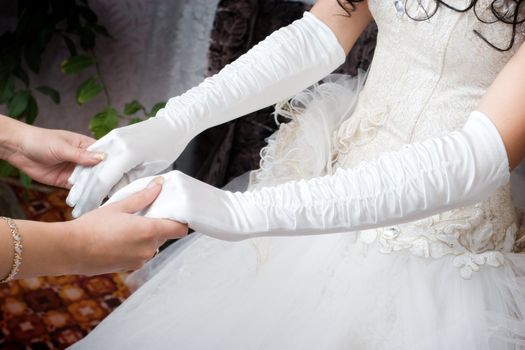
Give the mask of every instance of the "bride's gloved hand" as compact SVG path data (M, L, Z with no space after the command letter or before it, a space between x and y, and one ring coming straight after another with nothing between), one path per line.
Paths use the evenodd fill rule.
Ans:
M306 12L303 18L273 33L234 62L182 95L169 100L165 108L160 110L156 117L134 125L116 129L90 147L89 151L100 151L107 154L107 159L96 167L77 167L69 180L73 186L67 200L68 205L75 206L73 213L75 217L97 207L108 194L141 177L156 174L170 166L180 154L192 138L204 130L288 98L326 76L345 61L345 52L330 28L312 14Z
M173 219L187 224L196 231L222 239L235 240L258 236L332 233L372 228L416 220L447 210L473 204L487 198L497 189L509 181L509 167L504 144L496 128L486 116L479 112L473 112L463 129L440 138L432 138L421 143L406 145L399 151L384 154L376 160L362 163L354 169L338 169L335 174L308 180L293 181L242 193L220 190L176 171L164 175L165 183L160 195L144 214L149 217ZM122 189L110 198L110 202L119 201L146 187L152 179L146 178L137 181Z

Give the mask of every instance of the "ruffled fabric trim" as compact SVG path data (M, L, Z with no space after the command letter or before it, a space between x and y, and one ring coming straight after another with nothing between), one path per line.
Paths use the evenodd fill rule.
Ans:
M267 139L267 145L261 151L260 169L253 171L250 175L250 189L278 184L292 180L306 179L335 173L334 165L338 152L338 146L334 141L341 125L354 111L358 101L358 97L366 79L366 72L360 71L357 76L351 79L344 75L333 74L298 94L292 99L276 105L274 113L279 129ZM279 124L276 116L283 116L291 121Z

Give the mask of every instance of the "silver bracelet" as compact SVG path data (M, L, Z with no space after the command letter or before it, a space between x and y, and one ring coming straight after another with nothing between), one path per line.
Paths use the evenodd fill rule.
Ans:
M14 221L10 218L4 217L0 217L2 219L6 222L9 227L12 237L13 241L14 253L13 263L12 264L11 269L7 277L0 281L0 283L4 283L13 280L18 273L20 269L22 262L22 248L23 250L22 242L22 238L18 231L18 229Z

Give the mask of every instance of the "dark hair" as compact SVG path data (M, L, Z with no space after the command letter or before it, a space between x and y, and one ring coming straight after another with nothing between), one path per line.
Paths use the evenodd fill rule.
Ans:
M431 14L425 11L426 15L424 18L416 18L411 16L406 10L406 5L405 7L405 13L412 19L418 21L423 21L428 19L434 15L440 6L442 6L458 12L467 12L471 10L475 13L476 17L483 23L489 24L497 22L502 22L512 26L512 35L508 45L505 47L498 47L485 38L481 33L476 30L473 31L477 35L490 46L499 51L508 51L513 47L517 30L517 26L523 24L525 21L525 16L518 16L523 11L525 0L507 0L511 5L503 12L501 6L503 0L493 0L490 6L491 11L495 18L496 19L491 21L482 19L478 15L476 6L479 0L471 0L469 4L464 8L457 8L448 4L444 1L440 0L434 0L436 4L435 8ZM356 4L366 0L337 0L340 6L351 16L351 12L356 11ZM406 4L407 0L403 0Z

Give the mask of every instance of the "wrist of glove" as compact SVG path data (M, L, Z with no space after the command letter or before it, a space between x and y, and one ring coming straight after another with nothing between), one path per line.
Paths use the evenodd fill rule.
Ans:
M160 195L144 214L150 217L171 219L185 223L199 232L222 239L237 240L252 237L278 235L299 235L344 232L402 223L422 218L444 211L476 203L488 197L497 189L509 181L509 170L506 152L500 135L490 120L479 112L473 112L463 129L440 138L432 138L421 143L406 145L399 151L384 154L376 160L362 163L354 169L338 169L335 174L308 180L294 181L242 193L225 191L213 187L177 171L165 174L165 184ZM110 200L120 200L145 187L150 182L148 178L139 180L118 192Z

